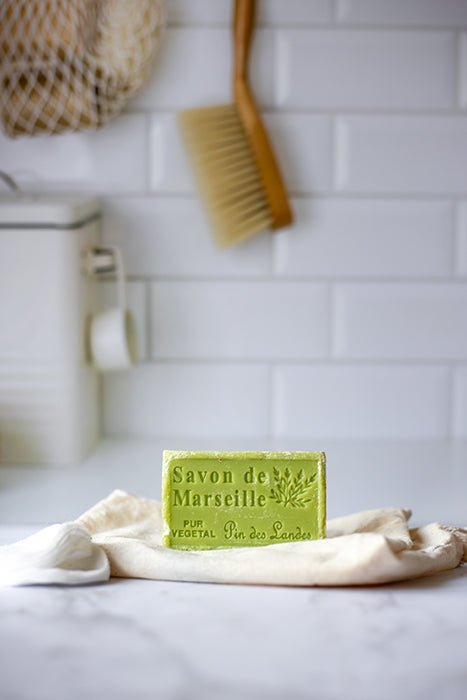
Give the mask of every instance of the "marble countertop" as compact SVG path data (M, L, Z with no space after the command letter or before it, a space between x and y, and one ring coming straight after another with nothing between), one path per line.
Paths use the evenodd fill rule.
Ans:
M4 700L120 699L227 700L238 698L274 700L316 698L320 700L424 700L432 698L459 700L467 698L467 565L448 572L408 582L370 588L325 589L215 585L115 579L107 583L80 587L42 586L0 589L0 697ZM413 508L415 525L435 520L454 525L467 525L467 447L466 443L400 442L334 442L324 446L328 459L328 502L330 518L360 509L394 505ZM10 543L36 531L39 525L73 519L117 487L152 498L160 497L160 460L162 448L239 448L235 441L204 446L194 441L123 440L106 440L84 464L67 467L0 466L0 544ZM304 444L257 445L243 440L242 449L305 449Z
M3 700L79 700L93 698L120 700L232 700L237 699L260 700L391 700L466 699L467 661L465 650L467 635L467 566L449 572L407 583L369 588L341 589L314 589L179 583L117 579L104 584L81 587L33 587L0 589L0 695Z

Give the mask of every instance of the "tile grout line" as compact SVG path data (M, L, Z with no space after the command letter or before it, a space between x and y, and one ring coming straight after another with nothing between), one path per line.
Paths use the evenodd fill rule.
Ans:
M146 308L145 312L146 334L146 357L148 362L151 362L152 358L153 339L152 316L152 299L151 286L152 288L151 280L145 280L145 296Z
M337 338L338 332L337 323L338 325L337 312L337 297L338 287L337 282L335 280L329 283L329 301L328 305L329 321L328 355L328 359L332 361L336 359Z
M348 27L348 22L347 24L343 18L342 20L342 13L341 0L334 0L332 7L332 19L334 28L339 28Z
M301 367L314 366L360 368L416 368L435 369L450 367L456 367L467 368L467 359L439 358L397 358L367 357L357 358L349 356L341 356L332 358L322 357L293 358L289 356L277 357L233 357L205 356L201 357L189 356L160 356L154 355L145 363L149 365L166 365L175 364L180 365L251 366L273 365L274 369L282 365Z
M462 280L462 276L459 264L461 257L461 210L459 202L453 201L451 204L451 238L452 242L451 261L451 278L453 281Z
M330 106L316 104L309 106L302 106L288 105L284 107L263 104L259 104L260 114L265 117L272 116L288 116L325 117L339 116L381 118L390 119L394 117L401 118L438 118L442 119L447 118L462 119L464 110L459 110L452 102L448 105L435 107L424 106L416 107L391 106L378 107L338 105ZM122 112L122 116L140 116L151 117L176 115L186 105L174 103L170 105L152 105Z
M267 409L268 435L268 439L271 439L275 437L275 420L276 402L275 379L275 367L274 363L268 363L268 391L267 402L268 400Z
M145 151L145 165L144 169L145 173L145 190L143 196L148 197L151 193L150 189L151 175L151 164L152 158L150 144L150 128L152 115L149 113L145 113L144 131Z
M462 45L461 36L459 31L455 31L453 34L453 64L454 86L454 105L453 109L462 114L462 93L463 89L462 82Z
M458 25L454 23L446 24L432 24L399 22L379 21L366 22L361 20L344 20L339 15L339 6L338 1L332 8L332 13L329 19L301 21L292 21L287 23L283 21L269 22L259 20L255 21L256 30L270 31L275 29L288 30L317 31L362 32L405 33L424 33L431 34L459 30L467 30L467 25ZM231 30L231 23L227 20L210 23L202 22L192 22L185 20L175 20L167 24L167 30L181 29L198 31L203 30ZM304 0L310 2L313 0Z
M339 185L338 187L340 176L339 171L341 166L342 156L347 154L341 152L346 149L344 149L345 144L342 143L342 136L339 138L339 129L343 126L339 124L340 115L333 115L330 117L331 121L330 160L331 158L331 191L333 195L339 194L340 190Z
M443 201L467 201L467 194L462 191L457 192L453 191L394 191L344 190L322 189L296 190L289 188L287 193L291 199L304 200L349 200L356 201L375 200L383 202L400 201L418 202ZM151 190L147 192L123 190L69 190L65 189L58 194L79 194L85 196L95 196L106 200L119 199L133 199L138 200L149 199L155 202L162 200L185 200L193 202L199 201L197 194L193 192L180 190ZM50 194L50 190L44 189L39 194L45 195ZM24 194L28 194L28 190L24 190Z
M306 285L310 287L331 284L336 284L374 286L396 286L415 287L423 285L427 285L435 287L446 286L462 288L467 286L467 280L465 275L446 274L435 276L421 275L417 274L400 276L379 274L371 275L362 273L346 275L332 274L325 276L314 274L307 275L301 274L271 274L266 272L252 275L226 275L219 276L199 274L195 276L187 274L172 273L145 275L127 275L128 282L144 282L162 284L225 285L229 284L242 285L274 285L278 284L287 285Z
M451 363L447 368L448 375L447 380L447 402L446 413L447 411L446 420L446 425L447 439L453 439L455 431L455 416L456 412L455 408L456 396L456 377L455 366Z

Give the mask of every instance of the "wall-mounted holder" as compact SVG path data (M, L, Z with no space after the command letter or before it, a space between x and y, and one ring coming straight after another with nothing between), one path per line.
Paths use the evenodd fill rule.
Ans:
M90 277L102 277L111 274L116 276L117 305L93 315L88 323L87 340L90 359L95 368L101 371L112 371L126 369L136 364L138 357L138 342L135 321L127 305L124 267L122 253L117 247L111 246L94 247L87 250L84 255L84 270Z
M14 178L4 171L0 170L0 180L8 187L12 194L18 196L21 194L21 190Z

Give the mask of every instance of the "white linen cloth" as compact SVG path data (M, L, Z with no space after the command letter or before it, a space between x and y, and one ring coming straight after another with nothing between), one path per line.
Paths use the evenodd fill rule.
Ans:
M118 489L82 515L77 521L51 526L15 544L0 547L0 584L9 585L40 584L80 584L107 580L110 576L197 582L299 586L340 586L380 584L423 576L454 568L467 560L467 530L434 523L419 528L409 529L410 510L396 508L386 508L362 512L327 521L327 538L320 540L291 542L259 547L196 551L181 551L161 546L162 529L161 506L159 502L134 496Z

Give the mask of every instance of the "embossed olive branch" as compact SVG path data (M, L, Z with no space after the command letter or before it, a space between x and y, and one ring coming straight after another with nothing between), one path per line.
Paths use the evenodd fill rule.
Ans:
M312 500L309 491L317 475L315 475L305 478L303 469L302 468L294 478L289 468L285 469L283 475L277 467L273 467L274 488L270 489L270 498L285 507L289 506L294 508L299 507L303 507Z

